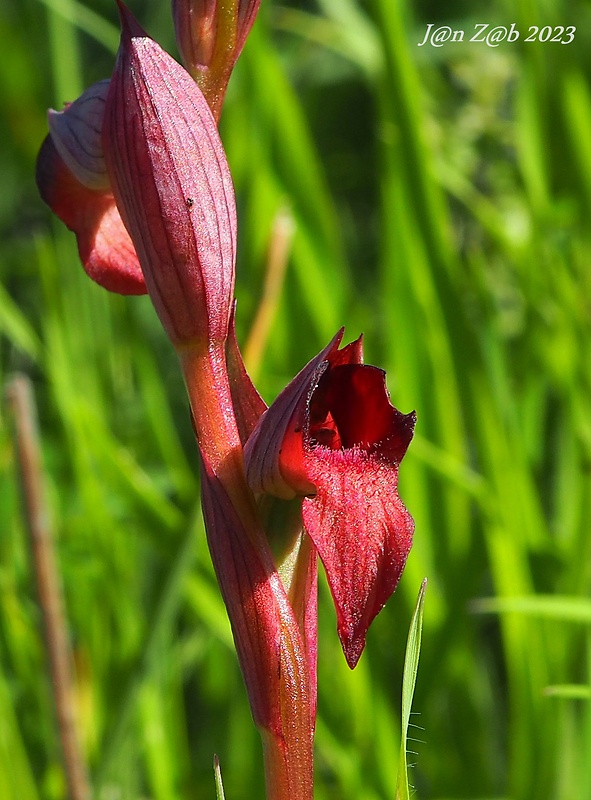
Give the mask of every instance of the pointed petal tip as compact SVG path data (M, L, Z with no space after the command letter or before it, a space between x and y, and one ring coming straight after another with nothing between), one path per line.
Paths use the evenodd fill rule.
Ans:
M140 25L132 13L122 0L116 0L120 18L122 37L122 39L130 39L134 37L144 37L148 35Z
M337 332L334 338L333 337L333 342L336 347L339 347L341 343L345 333L345 326L342 326Z
M354 634L348 636L339 630L339 636L345 658L350 669L353 670L357 665L365 648L366 640L365 633L361 634L360 633Z
M345 658L350 669L352 670L356 667L365 648L366 642L366 630L351 630L339 625L338 632ZM422 581L419 593L419 599L425 596L428 584L428 580L426 576Z
M399 448L398 459L399 463L405 455L413 438L417 421L417 412L414 410L407 414L400 413L398 420L398 433L399 441L398 446Z

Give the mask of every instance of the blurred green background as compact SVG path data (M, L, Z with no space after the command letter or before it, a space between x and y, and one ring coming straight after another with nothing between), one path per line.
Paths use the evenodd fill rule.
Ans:
M417 436L401 468L400 492L416 521L415 545L399 588L370 631L367 649L355 673L349 673L337 642L331 598L321 584L316 800L390 800L395 794L403 652L411 613L422 577L429 577L417 694L411 778L420 799L584 800L591 797L591 135L591 4L553 0L439 3L404 0L263 0L260 16L232 79L221 126L236 185L239 214L238 329L257 382L268 402L344 323L349 339L365 332L367 362L386 367L392 399L402 411L418 410ZM178 364L146 299L111 296L90 282L78 264L74 239L38 200L33 180L35 154L46 132L45 109L75 98L87 84L110 74L118 38L116 8L111 0L3 0L0 16L0 272L0 378L21 370L33 379L39 410L49 509L57 544L77 674L76 705L97 800L213 798L212 753L219 753L228 800L264 797L260 743L253 726L204 539L199 508L195 448ZM0 797L4 800L60 800L64 784L17 477L10 416L4 407L0 420ZM251 336L280 212L292 215L294 228L287 269L268 335ZM176 55L167 0L131 0L131 8L151 34ZM515 25L521 39L495 47L467 42L476 24ZM577 26L573 43L523 41L532 26L545 26ZM465 41L419 48L429 22L466 31Z

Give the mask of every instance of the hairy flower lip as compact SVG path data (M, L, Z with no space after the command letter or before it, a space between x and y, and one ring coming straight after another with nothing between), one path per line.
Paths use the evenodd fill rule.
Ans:
M386 372L376 367L357 363L331 365L330 361L322 364L318 370L318 377L309 394L305 424L309 437L304 436L304 445L311 449L324 446L333 449L357 449L400 463L412 438L416 417L415 411L405 416L391 405L386 385Z
M398 584L412 544L414 522L399 497L397 490L398 468L359 449L341 450L318 448L306 465L317 488L316 495L302 498L302 515L305 528L313 542L323 563L337 614L337 630L348 665L354 669L364 649L367 632L372 621L384 606Z

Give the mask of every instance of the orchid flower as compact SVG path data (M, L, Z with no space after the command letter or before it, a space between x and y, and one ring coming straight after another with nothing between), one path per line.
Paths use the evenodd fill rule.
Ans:
M338 631L348 663L353 669L363 650L368 627L396 587L411 547L414 522L397 494L398 468L412 438L416 419L414 412L404 415L391 405L385 384L385 372L363 364L362 343L360 339L338 350L343 334L342 329L326 348L299 373L260 419L245 447L245 459L248 482L255 493L266 493L285 498L302 497L303 523L324 565L337 612Z
M211 108L215 118L219 119L222 105L228 82L233 68L242 50L259 8L260 0L172 0L172 9L177 43L187 69L199 85Z
M117 205L135 246L149 293L172 343L176 346L200 342L206 347L226 341L234 291L236 220L233 187L225 155L212 114L201 92L187 72L144 33L132 16L126 13L123 18L124 34L107 99L102 129L103 152Z
M43 143L37 161L36 178L41 197L76 236L81 262L88 275L107 290L126 295L145 294L147 290L138 258L114 198L103 153L102 126L104 107L109 89L109 80L103 80L96 83L61 111L50 110L48 114L50 133ZM178 45L189 71L200 87L217 124L230 75L256 17L261 0L171 0ZM187 197L186 202L190 205L194 198Z
M122 294L145 294L146 290L142 271L131 239L121 220L113 195L103 155L101 133L104 108L110 82L102 81L95 84L61 112L50 110L48 115L50 132L43 143L37 159L36 181L42 198L76 236L81 261L88 275L105 289Z

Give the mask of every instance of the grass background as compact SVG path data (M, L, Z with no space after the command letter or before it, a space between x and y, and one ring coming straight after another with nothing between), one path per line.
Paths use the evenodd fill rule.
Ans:
M220 128L234 175L239 209L238 322L240 341L247 342L259 304L276 214L288 208L295 227L287 269L269 336L249 341L252 372L268 401L343 323L350 339L365 331L367 362L386 367L393 401L403 411L418 409L417 436L401 469L401 494L416 520L415 544L400 587L369 633L367 650L355 673L348 672L334 632L334 615L325 585L321 590L316 800L381 800L395 797L403 652L412 610L423 576L429 576L414 721L418 740L411 777L418 797L436 800L584 800L591 797L591 269L591 5L581 0L438 4L403 0L266 1L232 81ZM21 370L32 377L38 400L49 506L58 550L77 672L77 709L98 800L213 798L212 753L220 754L227 800L263 797L261 757L203 537L191 428L177 364L146 299L110 296L88 280L77 263L73 237L42 207L33 184L34 157L46 130L45 109L75 98L86 85L110 74L118 38L114 4L109 0L4 0L0 14L0 176L0 379ZM0 416L0 797L4 800L60 800L64 787L19 494L9 415ZM428 21L472 32L476 21L517 26L521 40L494 48L478 42L419 47ZM135 0L130 6L151 34L175 53L166 0ZM577 26L572 44L523 42L530 25Z

